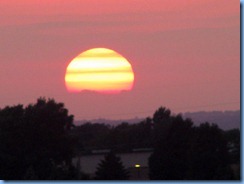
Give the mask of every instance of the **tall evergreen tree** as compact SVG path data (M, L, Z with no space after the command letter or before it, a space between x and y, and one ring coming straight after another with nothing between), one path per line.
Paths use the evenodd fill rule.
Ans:
M98 165L95 178L97 180L125 180L129 179L129 173L125 168L120 158L121 157L116 156L113 152L108 153L110 154L105 155L105 156L104 160L101 160L101 161Z

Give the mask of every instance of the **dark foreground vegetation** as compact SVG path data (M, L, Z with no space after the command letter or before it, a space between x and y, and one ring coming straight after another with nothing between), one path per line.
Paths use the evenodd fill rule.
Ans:
M73 125L73 116L69 114L63 103L58 103L51 99L39 98L35 104L31 104L26 107L22 105L8 106L0 110L0 178L6 180L80 180L91 179L104 180L108 179L117 180L124 180L129 179L129 173L124 167L120 159L115 153L129 152L134 149L145 148L152 148L153 151L148 161L149 169L149 178L153 180L240 180L240 133L239 129L234 129L226 131L221 130L216 124L211 124L207 122L203 123L199 126L194 126L194 123L189 119L183 119L181 115L173 115L169 109L161 107L154 113L152 118L148 117L144 121L133 124L122 122L116 126L112 126L104 124L88 123L78 126ZM72 164L72 159L79 154L89 154L96 149L107 149L112 150L100 163L97 167L96 175L93 179L86 174L80 172L81 164ZM233 166L238 169L233 170Z

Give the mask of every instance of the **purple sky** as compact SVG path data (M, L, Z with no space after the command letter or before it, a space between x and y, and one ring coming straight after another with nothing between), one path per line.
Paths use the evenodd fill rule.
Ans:
M121 1L107 0L45 0L41 1L25 0L1 0L0 6L0 108L10 105L35 103L36 99L41 96L54 99L59 102L63 102L71 114L75 114L75 119L109 118L114 119L152 116L157 107L164 106L176 113L189 111L236 110L240 108L240 2L227 0L216 1L212 0L197 1L193 0L151 0L125 0ZM80 93L76 94L68 93L65 87L64 78L66 68L70 61L80 53L95 47L103 47L112 49L123 55L132 65L135 75L135 81L134 88L129 92L114 94Z

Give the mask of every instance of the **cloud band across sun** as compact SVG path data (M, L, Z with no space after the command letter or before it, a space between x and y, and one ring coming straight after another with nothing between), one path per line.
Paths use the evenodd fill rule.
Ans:
M134 80L134 73L132 69L131 65L123 56L112 50L104 48L95 48L86 51L82 53L72 60L68 66L66 70L65 79L66 87L69 92L78 92L86 90L99 92L104 93L118 93L125 90L131 90L133 86Z

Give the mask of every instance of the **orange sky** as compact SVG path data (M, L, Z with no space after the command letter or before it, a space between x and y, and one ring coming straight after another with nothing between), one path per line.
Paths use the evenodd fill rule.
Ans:
M18 103L27 104L35 101L38 97L43 96L54 98L58 101L64 102L70 113L75 115L76 119L104 117L113 119L150 116L160 106L166 106L176 113L180 112L206 110L239 110L240 102L240 2L227 0L216 1L212 0L197 1L193 0L180 0L176 1L166 0L125 0L121 1L107 0L45 0L41 1L27 0L1 0L0 5L0 66L0 108ZM91 93L71 94L67 92L64 81L65 70L69 62L80 53L94 47L103 47L112 49L123 55L131 64L135 73L135 83L132 91L114 95L106 95Z

